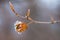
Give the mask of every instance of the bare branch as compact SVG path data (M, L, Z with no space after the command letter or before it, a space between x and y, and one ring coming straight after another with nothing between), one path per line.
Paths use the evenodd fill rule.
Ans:
M44 22L33 20L30 16L30 10L29 8L25 16L25 17L22 16L17 13L16 12L14 9L14 7L11 2L9 2L11 10L14 12L17 17L24 18L28 20L30 21L30 22L26 24L37 23L48 24L52 24L59 23L60 21L55 21L53 17L51 17L51 21L49 22Z
M51 22L47 22L39 21L34 20L31 18L28 19L32 22L31 23L36 23L47 24L52 24L58 23L58 21L53 21L53 23L52 22L51 20ZM29 24L30 24L30 23L29 23Z
M16 12L12 3L9 1L10 8L14 13L17 17L24 18L26 18L22 16L17 13Z
M47 24L52 24L52 22L46 22L34 21L36 23ZM53 22L56 23L56 21Z
M16 13L14 9L14 7L10 1L9 0L10 8L14 13Z
M55 21L53 17L51 17L51 21L49 22L38 21L34 20L30 17L28 17L28 20L32 21L28 24L32 23L36 23L47 24L51 24L60 23L60 21Z

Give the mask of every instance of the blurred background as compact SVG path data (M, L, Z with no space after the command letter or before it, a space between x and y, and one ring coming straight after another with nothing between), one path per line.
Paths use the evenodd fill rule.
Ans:
M33 24L33 23L29 25L28 29L22 34L18 34L14 29L14 23L18 20L22 21L20 20L26 21L24 19L18 18L14 15L10 8L9 3L9 1L13 3L11 4L13 4L15 9L17 13L24 16L29 8L31 9L31 14L30 15L34 20L43 21L50 21L50 17L53 16L54 19L58 21L59 19L60 21L60 0L0 0L0 40L60 40L60 23L54 24Z

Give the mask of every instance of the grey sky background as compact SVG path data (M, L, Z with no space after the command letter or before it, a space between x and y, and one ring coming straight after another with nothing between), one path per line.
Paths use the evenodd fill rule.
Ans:
M24 19L18 18L14 15L12 11L10 10L9 1L13 3L11 4L13 4L15 9L17 13L24 16L29 8L31 9L31 14L30 15L34 20L43 21L50 21L50 16L52 16L56 19L54 20L58 20L56 21L60 20L60 0L0 0L0 40L22 40L20 39L25 40L60 40L60 23L56 24L30 24L27 30L21 35L17 33L14 29L14 23L18 20L23 21L21 20L26 21Z

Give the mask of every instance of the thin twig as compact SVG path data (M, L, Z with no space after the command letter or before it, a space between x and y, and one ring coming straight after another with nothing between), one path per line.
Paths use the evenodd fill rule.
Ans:
M14 8L13 4L9 1L10 9L13 11L11 12L15 12L14 13L17 17L24 18L26 18L22 16L17 13Z
M59 22L56 21L52 21L51 19L51 22L44 22L33 20L33 19L29 17L29 19L31 22L32 23L36 23L47 24L54 24Z
M55 21L53 17L51 17L51 21L49 22L44 22L33 20L30 16L30 10L29 8L25 16L25 17L22 16L17 13L16 12L14 8L14 7L11 2L9 2L11 10L12 10L17 17L24 18L28 20L30 21L30 22L26 24L37 23L48 24L52 24L59 23L60 21Z

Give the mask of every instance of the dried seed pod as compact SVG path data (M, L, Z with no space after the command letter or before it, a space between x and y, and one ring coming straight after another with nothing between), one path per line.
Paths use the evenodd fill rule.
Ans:
M15 30L18 32L25 32L23 31L27 30L28 27L26 23L19 21L18 20L15 24Z

